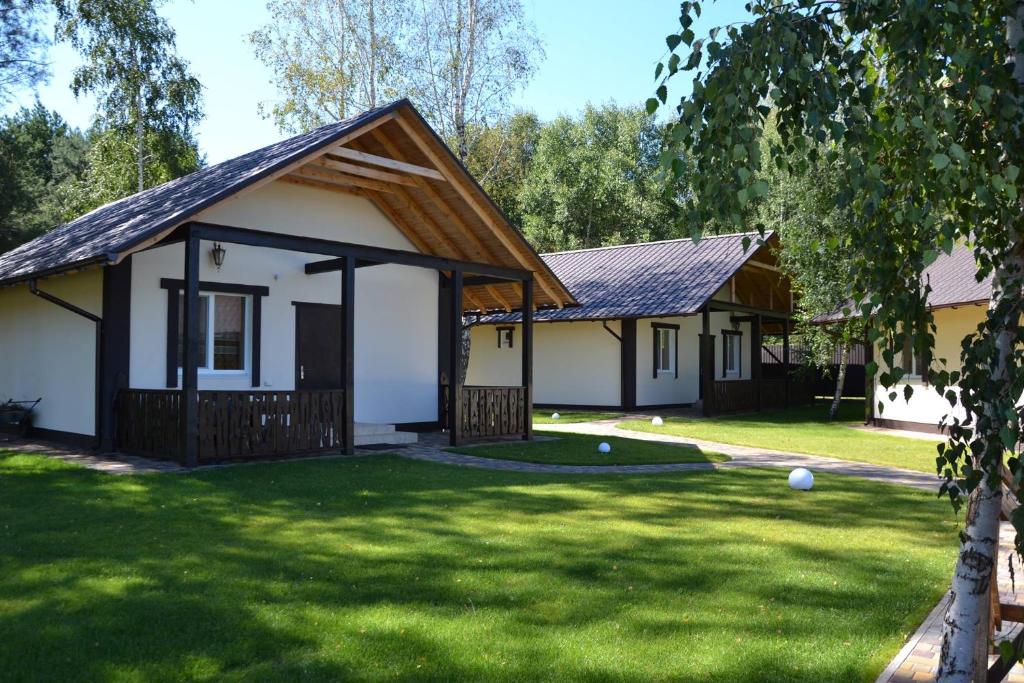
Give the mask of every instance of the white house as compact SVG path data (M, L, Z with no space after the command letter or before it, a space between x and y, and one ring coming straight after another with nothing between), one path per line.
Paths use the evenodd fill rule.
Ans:
M923 271L923 277L931 286L928 302L936 327L932 357L934 363L944 361L947 370L959 369L961 341L984 321L992 289L991 277L978 281L976 264L972 248L961 244L948 255L943 254ZM877 379L869 381L868 403L871 407L871 422L880 426L920 431L935 432L945 418L965 418L961 405L953 410L948 400L928 383L925 363L912 352L897 354L905 373L904 380L893 388L884 388ZM909 401L904 398L904 385L914 387ZM874 359L883 364L881 352L875 348ZM891 391L896 393L896 399L889 398Z
M788 279L778 269L774 251L779 242L770 234L762 244L755 233L706 237L698 243L685 239L545 254L543 260L578 299L580 306L536 313L534 399L541 406L625 409L682 406L701 402L706 413L776 407L808 398L804 386L788 382L788 372L771 378L763 376L761 361L762 333L787 336L793 303ZM473 326L468 378L469 384L500 385L513 380L518 369L516 351L522 334L518 315L489 315ZM702 339L710 340L702 363Z
M452 439L485 434L530 434L530 339L522 345L517 373L498 389L455 386L455 401L440 380L459 360L462 316L451 312L559 309L576 301L409 103L404 100L243 155L102 207L0 257L0 400L42 398L34 425L45 436L98 442L103 448L177 459L185 463L352 448L357 441L388 440L393 428L437 427L443 418L453 424Z

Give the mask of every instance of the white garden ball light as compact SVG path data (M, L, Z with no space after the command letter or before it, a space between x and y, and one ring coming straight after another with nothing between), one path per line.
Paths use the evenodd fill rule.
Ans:
M611 452L611 446L606 442L601 442L598 447L598 451L601 453L606 454Z
M555 420L559 420L560 418L560 414L557 412L556 412L551 415L551 419Z
M791 488L797 490L809 490L812 488L814 479L812 474L807 468L796 468L790 473L788 481Z
M663 419L659 416L655 416L651 421L652 425L655 426L662 426L663 424Z

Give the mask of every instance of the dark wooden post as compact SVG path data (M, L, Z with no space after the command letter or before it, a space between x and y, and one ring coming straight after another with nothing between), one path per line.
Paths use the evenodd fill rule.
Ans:
M341 274L342 329L341 330L342 350L341 366L343 374L343 419L344 423L343 450L345 454L354 454L355 421L354 416L355 397L354 390L354 340L355 288L356 265L354 256L345 256Z
M789 319L783 319L783 355L784 377L784 405L787 409L790 404L790 356L789 333Z
M751 376L755 383L756 401L756 407L759 412L763 409L762 390L762 360L761 356L762 338L762 318L760 314L756 314L752 316L751 325Z
M103 269L103 301L100 374L100 448L104 451L111 451L114 447L114 435L116 419L114 404L117 392L128 387L130 359L130 314L132 257L128 256L120 263Z
M450 279L451 312L450 325L449 365L451 369L451 375L449 379L449 405L448 416L449 420L450 446L459 446L462 439L462 418L461 414L462 380L460 375L462 348L462 315L463 273L459 270L453 270Z
M523 280L522 285L523 294L522 311L522 360L521 364L522 374L522 383L524 390L523 408L524 412L524 431L523 436L524 440L532 440L532 372L533 350L533 277Z
M636 409L637 352L637 319L621 319L620 366L621 398L621 406L623 410L631 411Z
M199 436L198 421L199 398L198 393L199 335L199 274L200 240L193 235L190 225L185 243L184 278L184 331L181 407L182 429L182 461L186 467L195 467L198 461Z
M864 412L865 424L871 424L873 421L874 397L874 374L866 371L869 364L874 362L874 346L865 333L864 341L865 381L864 393L865 397L865 407Z
M713 391L712 380L714 372L714 349L711 334L709 309L705 306L702 311L702 336L701 351L703 355L701 364L702 412L704 416L712 415Z

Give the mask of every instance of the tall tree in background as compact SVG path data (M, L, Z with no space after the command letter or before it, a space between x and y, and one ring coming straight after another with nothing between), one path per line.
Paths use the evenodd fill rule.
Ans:
M1020 319L1024 308L1024 212L1021 205L1021 168L1024 164L1024 0L931 3L894 0L752 0L749 21L714 29L699 40L691 27L702 3L682 2L679 28L666 39L672 56L656 71L656 78L700 68L689 93L675 105L671 152L691 154L697 165L686 219L697 226L710 217L735 222L752 199L768 193L756 176L761 168L760 141L772 104L778 113L779 142L770 145L770 159L782 170L801 173L820 156L819 145L835 142L827 156L847 171L837 205L849 207L854 219L839 245L852 256L852 290L864 318L870 321L869 340L880 345L885 369L878 375L882 385L894 388L904 375L895 355L906 345L927 356L934 345L935 322L926 307L929 286L921 272L938 254L964 241L973 246L981 279L991 275L993 284L986 320L963 341L959 369L948 370L939 363L928 369L929 381L968 417L954 420L937 461L945 492L957 506L966 495L968 504L944 627L939 674L940 681L984 680L988 661L989 592L998 540L1004 461L1018 499L1024 474L1020 455L1021 419L1016 404L1024 388ZM1024 507L1013 514L1018 550L1024 550ZM661 83L649 109L669 102L668 82ZM689 54L674 53L680 45L687 45Z
M771 145L781 143L772 117L768 119L762 143L762 164L758 176L768 191L757 200L750 224L779 232L783 247L779 252L780 264L790 277L797 295L795 317L802 344L809 352L808 360L819 368L831 369L837 348L841 356L836 371L836 387L828 414L828 420L834 420L839 412L852 345L864 339L864 321L858 317L849 317L824 325L817 320L820 315L835 313L851 296L850 284L853 279L853 263L848 252L840 246L845 235L853 231L853 213L848 206L837 206L835 198L844 191L847 173L838 160L838 154L823 145L818 148L818 155L797 173L783 171L771 161Z
M265 110L282 130L298 132L343 119L396 98L402 92L408 59L404 51L410 48L403 40L412 17L405 3L382 0L270 0L267 5L273 21L248 36L257 56L272 72L282 99Z
M416 49L411 50L410 93L429 121L451 145L456 154L464 164L468 161L478 140L473 134L499 122L506 116L511 96L528 82L545 54L535 28L525 17L520 0L418 0L418 9L412 41Z
M48 43L41 29L41 8L46 4L41 0L3 0L0 4L0 102L10 101L13 92L36 85L48 74L45 53Z
M522 188L533 169L533 162L541 132L544 126L533 112L519 112L494 125L474 129L469 135L476 141L465 164L469 171L514 225L521 226L523 219L520 198Z
M0 124L0 254L39 235L66 220L69 210L61 188L80 179L86 174L88 144L83 133L69 127L56 112L50 112L38 102L32 109L24 108L16 114L4 118Z
M539 249L549 251L592 247L660 239L675 236L675 202L663 194L659 156L663 140L663 130L640 108L609 104L598 107L589 104L579 118L561 116L542 128L529 172L520 193L520 208L525 236Z
M201 85L191 73L187 62L177 56L175 48L175 32L156 12L160 0L54 0L58 12L57 37L72 44L83 56L84 64L75 71L71 87L76 96L85 93L98 95L101 125L133 140L136 192L146 188L146 164L168 149L186 141L194 146L193 127L202 118Z

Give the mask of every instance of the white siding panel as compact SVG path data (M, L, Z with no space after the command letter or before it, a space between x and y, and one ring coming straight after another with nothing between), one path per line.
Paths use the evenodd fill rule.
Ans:
M597 322L534 323L534 402L539 404L617 406L621 405L620 372L620 342ZM473 328L470 361L467 383L485 385L519 385L521 381L521 326L515 325L515 343L512 349L498 349L496 326L482 325ZM608 324L616 333L620 333L619 321L613 321Z
M0 401L44 398L37 409L35 425L41 428L87 435L95 434L95 323L31 294L26 284L0 290ZM102 272L99 268L71 275L40 280L39 288L99 316L102 310Z

